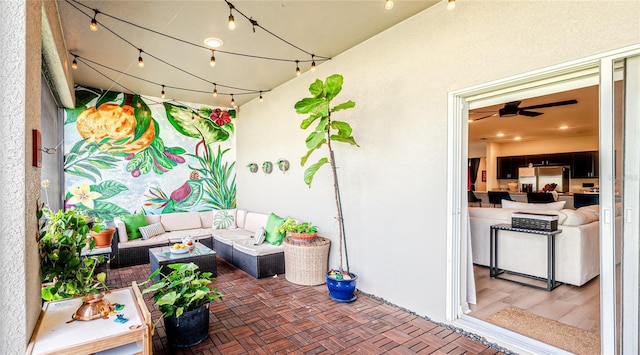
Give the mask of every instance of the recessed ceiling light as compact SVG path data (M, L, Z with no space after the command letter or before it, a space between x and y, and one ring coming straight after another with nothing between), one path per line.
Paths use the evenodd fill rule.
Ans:
M209 37L204 40L205 45L211 48L218 48L222 46L224 42L220 39L215 37Z
M519 140L522 138L520 136L516 136L515 138L514 136L514 140Z
M503 133L499 133L498 132L497 137L502 137L505 135Z
M568 126L564 125L562 126L560 126L559 129L568 129Z

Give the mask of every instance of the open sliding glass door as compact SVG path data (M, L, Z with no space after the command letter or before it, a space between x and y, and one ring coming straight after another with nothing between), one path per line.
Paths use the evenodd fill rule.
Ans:
M601 289L601 308L600 312L601 326L602 354L638 354L638 332L639 310L638 303L639 271L638 252L640 233L640 55L636 52L602 58L600 68L600 197L601 271L600 275Z

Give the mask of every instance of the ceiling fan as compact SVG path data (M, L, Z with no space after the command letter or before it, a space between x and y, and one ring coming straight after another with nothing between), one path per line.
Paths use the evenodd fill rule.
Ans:
M549 103L524 107L519 107L521 101L515 101L506 103L503 108L500 108L497 113L493 113L489 115L472 120L476 121L495 116L506 117L512 117L518 115L530 117L535 117L543 114L543 112L529 111L527 110L538 109L560 106L569 105L578 103L578 101L574 99L568 100ZM479 111L475 113L487 113L487 111Z

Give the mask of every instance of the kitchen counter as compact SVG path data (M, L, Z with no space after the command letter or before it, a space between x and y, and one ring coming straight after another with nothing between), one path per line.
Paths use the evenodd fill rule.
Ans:
M568 209L574 209L574 204L573 197L574 193L570 192L564 193L558 193L558 201L566 201L565 208ZM527 203L527 197L526 193L522 192L515 192L507 191L514 201ZM491 204L489 202L488 195L486 191L474 191L474 193L478 198L482 199L482 207L491 207ZM505 191L503 190L495 190L498 191Z

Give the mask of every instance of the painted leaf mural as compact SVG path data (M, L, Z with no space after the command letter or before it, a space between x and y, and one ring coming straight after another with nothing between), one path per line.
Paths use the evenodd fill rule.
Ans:
M64 165L66 189L65 206L86 210L89 215L107 220L144 209L146 213L167 213L172 212L235 208L235 153L234 126L235 110L227 110L185 103L175 104L142 97L138 95L81 87L76 87L76 109L65 109L65 150Z

